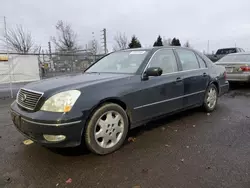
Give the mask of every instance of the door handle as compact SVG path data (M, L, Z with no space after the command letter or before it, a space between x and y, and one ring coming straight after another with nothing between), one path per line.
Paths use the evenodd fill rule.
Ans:
M181 77L178 77L176 80L176 82L182 82L183 81Z
M207 77L207 73L203 73L204 78L206 75Z

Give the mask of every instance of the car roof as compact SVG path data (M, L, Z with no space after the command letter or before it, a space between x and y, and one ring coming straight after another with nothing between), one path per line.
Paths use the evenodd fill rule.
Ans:
M228 56L237 55L250 55L250 52L239 52L237 53L232 53L228 54Z
M149 51L159 49L186 49L193 50L193 49L185 47L177 46L159 46L155 47L141 48L131 48L123 50L120 51L144 51L142 50L146 51Z
M239 49L239 47L228 47L226 48L220 48L217 50L221 50L234 49Z

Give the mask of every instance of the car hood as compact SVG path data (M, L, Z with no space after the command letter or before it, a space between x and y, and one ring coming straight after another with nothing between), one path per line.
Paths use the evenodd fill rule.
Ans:
M40 92L64 90L69 89L79 89L83 87L99 83L107 82L108 81L129 77L132 75L124 74L119 74L93 73L89 74L85 73L86 74L70 75L51 78L27 84L24 88L27 89Z

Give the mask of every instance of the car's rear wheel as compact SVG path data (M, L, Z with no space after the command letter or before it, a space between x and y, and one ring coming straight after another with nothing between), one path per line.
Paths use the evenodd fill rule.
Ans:
M214 111L217 105L218 97L218 91L215 85L214 84L210 84L212 85L209 85L206 91L203 104L204 108L207 112L211 112Z
M90 119L87 125L85 132L85 142L88 148L93 152L97 154L102 155L108 154L113 152L121 147L125 140L127 135L129 124L128 118L126 113L124 109L118 105L113 103L109 103L103 105L96 110Z

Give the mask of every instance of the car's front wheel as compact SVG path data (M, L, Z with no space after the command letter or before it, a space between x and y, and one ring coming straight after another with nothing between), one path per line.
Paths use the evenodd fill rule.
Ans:
M100 155L104 155L113 152L121 147L125 140L127 135L129 124L128 118L126 113L124 109L118 105L113 103L109 103L103 105L96 110L90 119L85 130L85 142L88 148L93 152Z
M215 85L214 84L210 84L212 85L209 85L206 91L203 104L204 108L207 112L212 112L216 108L218 99L218 91Z

